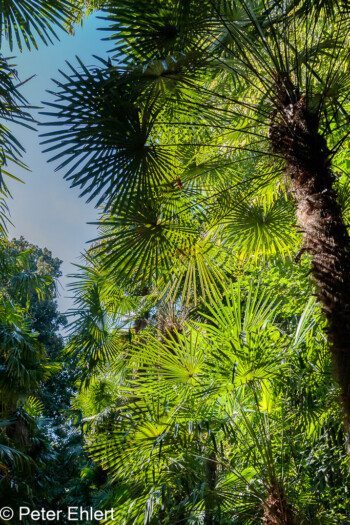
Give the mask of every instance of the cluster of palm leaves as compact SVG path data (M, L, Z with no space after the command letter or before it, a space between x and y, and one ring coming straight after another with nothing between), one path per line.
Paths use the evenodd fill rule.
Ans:
M333 362L347 370L346 347L336 347L335 326L348 329L347 318L340 309L336 326L336 308L324 299L334 288L327 271L315 270L316 249L310 248L309 217L298 186L317 168L332 180L331 190L320 185L308 201L333 199L334 216L344 230L348 214L349 38L347 2L269 1L133 0L103 3L102 11L112 57L88 68L79 59L56 83L46 115L51 116L50 131L43 134L44 149L67 180L100 208L99 230L73 287L77 305L67 352L80 360L82 390L75 403L83 410L88 452L108 471L109 480L99 500L106 508L115 507L115 523L203 523L207 525L230 523L304 524L345 522L349 516L344 439L326 332L334 344ZM326 321L310 296L314 292L307 279L310 262ZM336 241L329 225L323 262ZM346 411L349 390L348 379L340 381ZM313 167L308 155L319 144L320 150ZM344 287L347 291L349 267L341 266ZM320 211L318 217L321 227L327 221ZM306 140L306 154L299 136ZM342 232L342 242L350 244Z
M76 322L68 353L80 351L81 389L74 402L75 408L83 411L87 453L108 473L108 480L103 490L96 491L96 506L114 509L114 519L107 522L120 524L165 523L243 524L340 523L349 518L347 463L337 404L337 390L331 378L331 365L319 312L313 299L305 303L304 293L299 292L299 307L293 310L283 294L272 294L273 282L258 287L250 276L228 286L223 298L212 304L205 302L193 310L162 304L156 310L148 301L148 316L145 304L128 305L133 309L127 316L125 298L119 297L105 306L104 283L96 284L96 273L88 277L74 285L80 302L85 299L85 313ZM108 322L112 312L124 322L124 326ZM144 322L140 330L140 317Z
M211 300L220 296L224 284L243 270L247 261L276 257L291 258L302 239L295 225L291 192L285 171L285 156L274 151L271 143L272 123L282 106L305 99L318 120L320 132L328 142L331 158L338 171L335 175L339 196L346 194L347 105L348 65L346 14L335 2L311 4L307 2L201 2L185 1L107 3L104 9L113 59L100 59L100 66L87 68L81 61L56 82L55 101L50 103L53 130L43 135L45 150L72 185L82 189L81 194L101 207L100 232L91 250L91 257L96 257L115 285L131 293L136 288L148 287L154 298L198 304L201 298ZM301 252L309 250L302 245Z
M7 182L8 178L19 180L14 174L18 168L26 169L23 159L24 149L16 137L15 131L18 124L33 130L34 120L30 112L29 104L21 94L21 84L14 63L14 57L5 57L2 50L6 47L12 52L15 47L19 50L37 48L37 41L47 44L57 37L54 27L63 27L72 12L67 2L39 0L0 0L0 7L0 485L1 503L30 502L33 494L33 480L40 465L34 461L45 446L43 428L44 421L43 412L44 408L37 397L38 391L44 381L59 369L57 365L49 361L46 348L40 341L39 334L34 331L29 305L35 297L38 302L54 297L54 283L51 277L33 269L30 250L19 251L6 237L9 218L8 200L11 196Z
M101 8L111 55L88 68L80 60L61 75L44 112L53 119L43 137L44 149L67 180L101 209L98 231L72 288L76 300L66 360L78 366L80 391L73 403L83 414L87 449L94 461L107 471L107 484L96 489L96 506L114 509L114 524L196 523L210 525L265 523L271 525L343 523L350 519L347 466L337 387L333 381L329 341L349 423L348 347L343 342L350 330L345 296L349 286L347 218L349 214L348 156L349 131L349 5L346 1L176 0L121 0L60 2L0 0L0 36L19 46L35 47L38 37L47 44L55 34L53 26L67 26L95 8ZM28 430L42 410L29 395L48 374L44 352L26 318L27 297L50 286L26 271L24 253L5 268L0 313L2 319L1 390L4 394L1 468L4 484L14 479L13 470L26 458L14 441L26 442ZM0 59L0 172L8 176L8 165L21 163L21 147L7 125L14 123L31 124L29 109L16 87L16 74L10 60ZM314 292L307 280L310 263L322 309L309 297ZM1 178L2 198L9 192ZM326 267L338 258L332 274ZM0 216L6 218L5 200ZM93 477L88 467L84 475Z

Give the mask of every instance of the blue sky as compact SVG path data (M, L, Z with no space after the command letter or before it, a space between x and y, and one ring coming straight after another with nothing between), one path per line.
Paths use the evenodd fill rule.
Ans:
M24 236L29 242L50 249L54 255L63 260L62 269L64 275L61 279L61 283L59 303L60 310L64 311L71 306L66 287L68 281L66 275L75 271L71 263L79 263L80 254L88 247L87 241L95 237L96 226L85 224L97 219L97 211L92 203L86 204L84 199L78 197L79 190L69 188L69 183L63 180L63 172L54 172L54 165L47 162L48 156L42 153L38 134L17 126L15 134L27 151L23 159L32 172L16 169L11 171L26 183L9 182L9 185L13 198L9 203L12 221L14 225L9 227L9 238ZM76 54L87 65L96 63L92 55L105 57L111 43L100 41L107 33L96 30L104 23L94 16L85 21L83 28L77 28L74 36L60 33L60 40L48 47L39 43L39 51L24 51L21 55L16 48L11 52L4 46L1 51L4 56L17 56L14 60L21 82L35 74L36 76L22 87L22 91L31 105L42 107L42 101L53 99L46 93L47 89L55 89L51 78L59 78L58 69L69 72L65 59L76 65ZM43 128L38 132L44 132Z

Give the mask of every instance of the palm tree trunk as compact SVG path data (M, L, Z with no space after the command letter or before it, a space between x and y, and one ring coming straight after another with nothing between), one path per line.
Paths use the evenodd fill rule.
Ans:
M345 415L345 421L348 438L350 434L350 258L349 253L350 245L348 232L343 220L334 185L335 178L331 168L330 153L325 140L318 132L319 125L317 117L308 110L304 100L300 100L286 105L275 112L271 122L269 135L274 152L283 156L296 204L296 212L297 222L303 234L302 252L306 252L312 256L311 269L312 278L316 285L317 297L328 322L328 335L333 362L335 377L339 383Z
M262 521L265 525L295 525L295 523L291 506L287 502L286 497L282 486L277 483L273 486L268 487L268 494L264 506L264 513Z
M204 525L214 525L215 521L215 503L213 497L214 489L215 491L217 472L217 463L215 451L212 451L206 461L206 480L207 488L204 499L205 501L205 508Z

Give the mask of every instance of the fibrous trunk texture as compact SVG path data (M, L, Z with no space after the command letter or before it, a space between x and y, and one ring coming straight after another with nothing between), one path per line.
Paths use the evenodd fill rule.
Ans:
M312 256L311 273L316 286L317 296L328 322L328 334L333 361L335 376L340 385L347 433L349 440L350 422L350 272L349 237L333 185L335 180L330 161L330 153L325 140L319 133L318 118L308 110L304 100L302 99L276 110L271 122L269 135L274 152L283 156L297 208L296 212L297 222L303 234L303 250Z
M265 525L296 525L293 516L292 508L287 502L283 487L276 484L275 486L269 487L268 491L268 495L265 502L264 507L264 515L262 521Z

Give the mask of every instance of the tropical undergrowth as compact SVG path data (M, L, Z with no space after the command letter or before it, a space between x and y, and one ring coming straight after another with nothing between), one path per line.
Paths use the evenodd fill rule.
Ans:
M314 299L308 299L310 286L304 278L308 262L297 268L293 265L282 266L277 262L259 268L259 279L256 266L226 287L221 299L190 308L175 304L153 304L151 294L134 297L127 313L125 309L131 298L120 296L107 303L104 288L106 283L91 265L74 287L85 307L67 350L72 355L82 347L80 392L75 396L74 407L82 411L86 449L91 458L107 472L108 480L102 491L96 493L96 501L105 508L115 508L114 523L198 523L213 524L236 523L341 523L349 519L347 461L341 419L338 414L338 389L332 378L332 367L324 332L324 322ZM119 317L120 329L115 333L115 316ZM292 290L295 298L292 303L289 298Z

